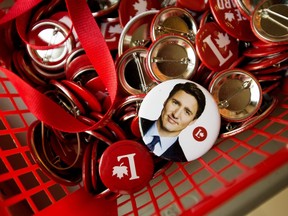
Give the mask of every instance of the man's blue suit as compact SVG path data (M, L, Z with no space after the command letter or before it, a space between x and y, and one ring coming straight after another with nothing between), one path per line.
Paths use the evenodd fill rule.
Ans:
M177 138L176 142L169 147L161 156L162 157L175 162L186 162L187 160L183 151L179 143L178 138ZM140 118L140 130L141 130L143 135L145 135L155 122L144 118Z

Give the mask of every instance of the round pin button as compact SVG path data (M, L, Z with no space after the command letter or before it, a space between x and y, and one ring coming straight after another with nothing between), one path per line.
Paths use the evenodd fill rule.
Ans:
M254 58L250 61L244 66L242 67L244 70L251 71L267 68L273 65L279 65L286 62L288 58L288 52L281 52L283 53L278 53L270 55L263 57L258 58Z
M126 93L131 94L137 94L146 93L149 89L153 83L146 70L145 64L145 60L148 52L146 48L134 47L136 48L131 48L126 51L117 59L116 63L116 67L119 80L121 86Z
M161 82L166 80L178 78L189 79L193 77L197 69L198 63L198 57L195 50L194 46L191 41L184 37L179 35L163 35L153 42L149 48L147 57L146 61L148 72L156 81Z
M288 44L288 34L287 30L288 22L287 16L288 12L288 0L281 1L277 0L265 0L260 2L255 9L252 18L251 26L253 31L257 37L261 40L268 42L283 43Z
M112 192L116 192L122 194L129 194L134 193L140 190L146 186L153 177L154 167L152 156L146 148L138 142L130 140L123 140L115 143L110 146L105 150L100 159L99 166L100 177L102 181Z
M150 32L152 40L154 41L159 37L162 35L167 34L173 34L180 35L187 38L188 39L192 42L194 42L196 33L197 31L197 24L192 15L185 9L173 6L168 6L170 7L163 8L155 15L151 24L151 27Z
M217 105L211 94L205 88L194 82L182 79L173 79L159 84L148 92L140 106L139 113L139 126L142 138L145 144L155 155L164 159L176 162L183 162L195 160L207 152L213 145L218 137L220 129L220 116Z
M29 43L38 45L39 46L47 46L47 50L39 50L33 49L28 43L27 50L30 56L39 66L48 70L57 70L63 68L65 63L66 58L72 50L73 46L73 38L71 35L67 40L69 30L65 25L57 21L53 20L50 20L42 20L33 25L28 35ZM66 39L67 39L63 44L58 47L49 50L49 46L54 45L60 43Z
M152 10L159 10L161 7L160 1L150 0L139 0L141 1L133 0L121 0L119 6L118 11L119 15L120 23L123 27L128 23L130 19L144 12Z
M254 57L261 57L269 55L276 54L279 52L282 52L288 50L288 46L286 45L281 45L281 46L257 47L251 47L245 50L244 49L243 55L249 57L253 58Z
M87 0L87 3L91 11L93 16L97 18L100 17L104 16L110 13L114 10L116 10L118 6L120 1L118 0L107 0L103 1L93 0Z
M255 8L260 1L259 0L255 1L247 0L234 0L235 3L240 11L247 19L251 19L251 17L255 9Z
M253 33L250 25L250 21L246 19L246 17L242 15L240 11L234 2L234 0L228 0L222 1L224 0L218 1L220 0L209 0L210 6L211 11L217 22L228 34L238 39L245 41L252 41L257 39L257 38Z
M152 11L147 11L133 17L124 27L119 39L118 48L118 55L120 56L126 51L131 48L136 47L145 47L149 45L151 41L150 32L150 26L153 18L158 11L154 10L150 10Z
M232 63L238 59L238 43L236 39L230 36L214 22L210 22L205 24L201 27L196 35L195 41L196 45L196 49L199 57L205 66L212 70L219 71L228 68Z
M248 119L243 122L229 122L225 124L222 125L226 128L221 132L220 136L221 138L225 138L229 137L234 136L254 126L266 118L276 107L278 100L276 97L272 97L267 94L263 94L263 98L262 102L261 107L257 113L252 117Z
M209 1L207 0L200 0L196 1L186 0L177 0L177 6L181 5L181 7L187 8L189 10L193 11L197 11L201 12L206 10L209 9Z
M213 79L210 84L209 89L217 104L222 118L229 122L240 122L246 120L254 115L258 110L261 104L262 98L262 94L261 87L257 79L253 75L248 72L241 69L234 68L236 69L229 69L219 72Z

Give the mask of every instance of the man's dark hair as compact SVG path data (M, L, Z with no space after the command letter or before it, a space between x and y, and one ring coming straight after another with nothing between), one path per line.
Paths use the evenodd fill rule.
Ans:
M181 90L182 90L188 94L194 96L197 101L198 105L198 108L195 116L194 119L197 119L201 115L204 110L206 103L205 96L202 91L198 88L196 84L188 82L184 83L180 83L175 85L171 91L167 99L168 100L176 93Z

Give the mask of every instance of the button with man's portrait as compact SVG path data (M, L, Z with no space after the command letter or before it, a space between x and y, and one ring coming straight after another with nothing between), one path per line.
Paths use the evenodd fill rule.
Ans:
M153 152L155 155L164 159L176 162L183 162L195 160L203 155L212 147L219 135L221 121L217 105L211 94L202 86L194 82L184 79L174 79L160 83L147 93L142 102L139 109L139 127L143 142L150 152Z

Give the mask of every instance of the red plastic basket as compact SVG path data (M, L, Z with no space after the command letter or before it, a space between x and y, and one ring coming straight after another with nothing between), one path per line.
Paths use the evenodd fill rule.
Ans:
M284 172L288 175L288 96L280 92L277 96L279 100L277 107L271 114L255 126L235 136L223 139L219 139L212 149L199 159L188 163L173 163L165 172L153 179L143 190L131 195L122 195L117 200L117 206L113 200L96 199L85 191L81 185L70 187L61 185L48 178L34 161L30 154L26 139L28 127L35 119L8 78L0 70L0 216L50 215L54 214L77 215L97 215L97 210L102 206L108 206L106 215L192 215L198 215L209 214L265 178L275 171L284 168Z
M287 163L288 151L288 96L278 93L279 101L278 106L269 116L254 127L235 136L217 141L213 148L201 158L189 163L175 163L164 173L152 180L146 188L137 193L130 196L124 195L117 199L117 215L176 215L193 213L197 215L205 214L210 212L263 178ZM11 83L1 72L0 74L0 180L1 202L0 215L25 215L38 214L49 215L54 212L62 211L70 215L76 215L81 212L87 215L94 214L99 202L81 189L81 185L72 187L61 186L46 177L31 157L26 141L26 135L29 124L35 119L28 109ZM112 201L104 200L106 204Z

